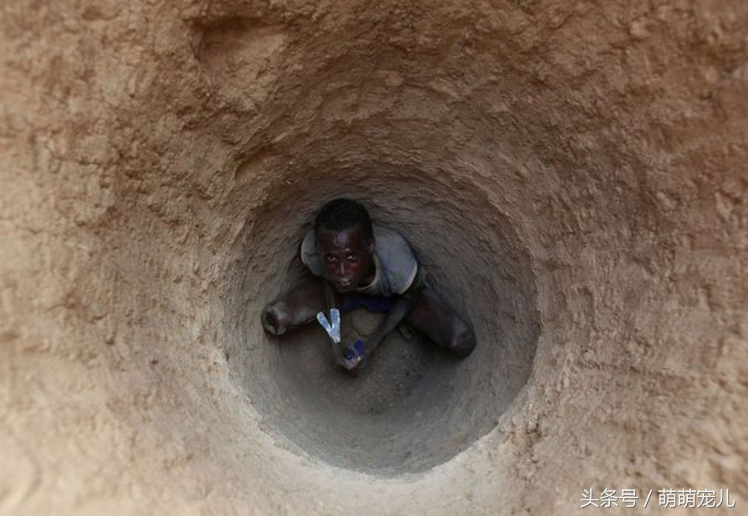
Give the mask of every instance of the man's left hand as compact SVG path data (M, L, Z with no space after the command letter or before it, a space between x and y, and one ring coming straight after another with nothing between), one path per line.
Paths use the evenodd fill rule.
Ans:
M340 362L343 367L349 371L356 369L363 360L363 355L359 355L351 359L347 359L341 356Z
M357 341L354 345L346 348L343 352L343 356L340 357L339 362L343 367L349 371L351 371L362 366L360 365L365 362L365 347L361 341ZM346 358L345 353L347 352L351 354L350 358Z

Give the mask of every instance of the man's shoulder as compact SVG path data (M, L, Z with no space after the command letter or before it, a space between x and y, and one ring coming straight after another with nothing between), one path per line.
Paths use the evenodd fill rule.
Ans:
M418 263L415 254L406 238L395 230L379 225L374 225L373 229L376 253L382 265L391 292L401 294L411 285L418 269Z
M314 275L320 276L322 273L322 266L316 248L316 237L313 229L307 232L300 246L301 262L306 265Z
M310 229L305 235L303 239L301 244L302 250L311 252L313 249L316 253L316 237L313 229Z
M410 250L410 245L406 238L399 232L386 226L376 223L372 225L373 227L373 232L376 243L378 249L383 248L402 249L405 247Z

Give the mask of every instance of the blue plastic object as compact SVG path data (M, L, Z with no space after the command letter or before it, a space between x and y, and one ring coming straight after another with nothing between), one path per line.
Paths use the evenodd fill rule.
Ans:
M359 338L351 347L346 347L343 351L343 355L346 360L351 360L356 358L359 356L363 355L363 343Z

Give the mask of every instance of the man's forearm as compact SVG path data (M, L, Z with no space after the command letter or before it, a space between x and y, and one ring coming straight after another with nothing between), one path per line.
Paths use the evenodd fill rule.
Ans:
M399 325L414 305L414 301L404 297L400 297L386 315L385 319L374 334L369 340L365 348L366 353L370 354L383 342L384 338Z

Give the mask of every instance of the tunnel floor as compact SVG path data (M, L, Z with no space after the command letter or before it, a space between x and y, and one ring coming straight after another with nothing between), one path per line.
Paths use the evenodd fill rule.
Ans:
M447 404L460 397L455 391L455 368L462 366L460 361L418 334L407 341L396 329L386 340L363 371L355 379L335 365L329 340L320 328L312 326L268 343L279 347L281 358L290 370L291 378L283 387L287 396L297 396L295 412L280 411L269 414L268 424L272 424L302 448L333 464L347 468L386 476L423 471L448 460L498 424L498 418L505 407L497 400L491 410L477 421L466 418L458 423L442 417ZM343 342L353 342L357 338L364 339L374 331L374 326L383 316L361 309L343 316Z

